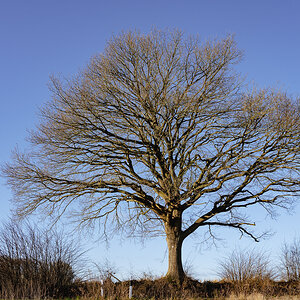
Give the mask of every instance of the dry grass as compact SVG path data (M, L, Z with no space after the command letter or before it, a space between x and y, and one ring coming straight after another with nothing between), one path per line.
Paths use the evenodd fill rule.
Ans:
M180 287L164 278L155 280L145 279L131 281L133 288L133 299L140 300L192 300L209 299L232 300L234 299L241 300L283 299L300 299L300 284L297 282L277 282L273 281L257 282L246 282L238 284L227 282L201 282L191 279L187 279ZM102 286L99 282L88 282L82 289L81 299L106 299L115 300L128 299L129 281L114 283L111 281L105 281ZM103 289L104 297L101 297L101 288Z
M163 300L296 300L300 299L300 296L289 296L289 295L277 297L270 297L257 293L253 294L247 295L229 295L231 296L225 298L223 297L219 297L207 298L199 297L178 298L176 297L166 298ZM115 299L122 300L126 300L130 298L126 297L117 298L113 296L111 297L104 298L98 297L97 298L91 297L82 297L78 299L81 300L92 300L96 299L117 300ZM143 298L137 298L135 297L131 299L148 300L155 300L159 299L154 297L150 298L149 297Z
M226 298L224 299L227 300L266 300L270 299L275 300L295 300L300 299L300 296L292 296L288 295L277 297L267 296L257 293L253 293L255 294L245 295L237 295L233 294ZM222 299L221 297L220 299Z

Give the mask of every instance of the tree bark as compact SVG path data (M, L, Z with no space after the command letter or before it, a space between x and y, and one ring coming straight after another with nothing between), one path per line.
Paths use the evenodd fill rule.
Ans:
M182 245L183 241L180 237L176 236L176 233L169 233L166 238L168 246L168 273L167 271L166 277L177 282L182 283L183 279L184 279L185 275L183 268L182 259Z
M181 284L185 276L182 263L182 246L184 238L182 232L181 228L182 224L182 212L177 210L173 210L172 214L168 220L165 224L166 239L168 247L168 271L166 277L170 280L175 281L180 284Z

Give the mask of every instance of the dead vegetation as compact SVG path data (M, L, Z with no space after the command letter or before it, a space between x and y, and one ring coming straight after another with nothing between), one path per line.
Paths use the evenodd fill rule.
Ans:
M220 279L216 281L205 281L201 282L188 276L181 284L167 277L160 278L145 273L139 278L132 280L120 280L115 276L114 267L108 262L101 265L96 265L98 271L88 280L83 280L79 273L78 262L83 259L76 245L52 230L44 231L29 225L22 226L12 222L4 225L0 231L0 298L5 299L62 299L67 297L74 299L108 299L113 300L130 298L143 300L150 299L160 300L165 299L222 299L226 300L235 299L255 300L266 299L300 299L300 283L298 275L300 240L296 239L291 243L284 243L279 261L281 265L275 266L267 252L261 252L254 250L236 250L220 261L218 274Z
M248 250L239 249L234 251L220 262L219 273L220 280L216 281L200 281L187 277L180 286L174 281L163 278L155 278L143 273L143 277L137 280L114 282L110 271L101 272L102 283L99 281L92 281L83 283L81 287L81 297L88 299L92 299L96 298L103 299L128 299L129 293L129 286L132 285L132 293L133 299L218 299L228 300L233 299L255 300L272 299L300 299L300 281L286 277L286 273L281 270L286 270L286 265L296 267L295 262L299 245L299 241L295 239L291 244L285 244L282 251L280 262L280 266L274 266L268 252L259 252L254 249ZM287 253L292 253L295 255L287 255ZM105 279L103 273L107 275Z
M151 299L161 300L166 299L255 299L296 299L300 293L300 286L299 282L292 281L288 282L280 281L266 281L251 280L241 283L222 281L206 281L202 282L191 279L186 279L180 287L175 282L171 282L164 278L154 280L150 280L144 279L119 282L106 281L102 284L99 282L87 282L82 285L80 297L84 299L128 299L130 283L133 288L133 295L132 299L138 299L142 300Z
M95 299L122 300L129 299L129 288L132 287L132 299L141 300L160 300L167 299L171 300L180 299L192 300L209 299L221 299L225 300L238 299L252 300L275 299L299 299L300 289L300 281L287 281L270 279L266 276L258 277L248 277L241 280L220 279L219 281L200 281L190 278L186 278L181 285L174 281L163 278L155 278L147 276L134 280L117 281L111 276L109 272L106 272L106 278L102 277L98 280L73 280L66 290L60 290L64 292L60 294L55 294L55 297L45 297L45 294L39 293L34 294L34 299L54 299L68 297L85 300ZM2 298L7 299L28 299L27 295L20 284L17 290L19 294L8 294L2 293Z
M0 229L0 298L5 299L34 299L59 298L78 294L77 288L78 276L80 272L76 269L76 265L80 257L80 251L77 243L76 245L62 234L54 230L42 230L28 224L23 226L12 221L3 225Z

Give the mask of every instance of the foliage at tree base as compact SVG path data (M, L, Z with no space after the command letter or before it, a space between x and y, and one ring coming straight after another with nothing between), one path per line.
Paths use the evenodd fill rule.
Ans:
M300 281L264 281L254 280L243 282L211 281L207 281L201 282L190 278L186 278L180 287L176 282L171 282L166 278L161 278L155 280L145 279L117 282L116 283L108 279L103 282L103 284L99 281L75 281L72 286L69 286L68 292L55 297L61 299L68 297L68 299L104 299L115 300L128 299L129 293L129 286L132 285L132 299L141 300L153 299L157 300L174 299L256 299L293 299L300 294ZM2 293L1 299L14 299ZM38 297L35 299L43 299ZM20 299L26 299L21 297Z
M128 299L129 287L131 283L133 290L133 299L138 299L142 300L149 299L208 299L240 299L241 296L246 297L250 295L261 295L262 299L270 297L289 297L300 295L300 281L291 281L287 282L283 281L251 280L243 282L209 281L201 282L187 277L180 287L176 282L171 282L166 278L161 278L155 280L145 279L126 281L114 283L108 279L102 284L96 281L83 283L81 287L81 293L78 297L88 298L111 299ZM103 298L101 298L101 290L102 288Z

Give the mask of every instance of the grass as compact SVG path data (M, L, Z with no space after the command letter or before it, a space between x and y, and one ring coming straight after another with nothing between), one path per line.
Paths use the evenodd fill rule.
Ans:
M163 278L154 280L146 279L132 280L133 292L133 299L140 300L175 300L179 299L190 300L214 299L231 300L235 299L240 300L248 300L279 299L300 299L300 282L295 282L259 281L252 280L245 282L228 282L224 281L214 282L207 281L201 282L192 279L188 279L179 287ZM104 299L101 295L101 287L103 290L105 299L114 300L119 300L128 299L129 281L114 283L108 280L102 286L98 281L90 282L86 282L82 287L80 300L100 299Z
M200 282L191 278L187 278L180 287L173 282L171 282L164 278L154 279L147 278L136 280L118 282L114 282L108 278L102 283L96 280L83 282L78 280L72 289L72 294L69 298L63 297L60 299L69 300L90 300L94 299L119 300L128 300L130 282L133 287L133 295L132 299L139 300L204 300L212 299L219 300L255 300L274 299L283 300L288 299L293 300L300 299L300 281L292 281L256 280L250 280L242 282L222 281L208 281ZM12 295L1 294L0 299L26 299L22 297L17 298ZM43 299L37 295L34 299ZM23 295L20 291L19 295ZM51 297L46 298L51 300Z

